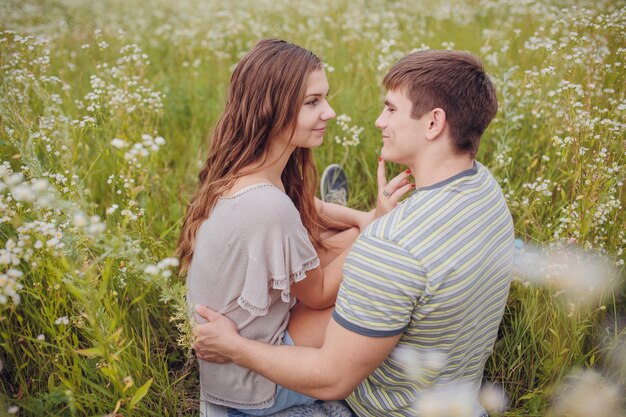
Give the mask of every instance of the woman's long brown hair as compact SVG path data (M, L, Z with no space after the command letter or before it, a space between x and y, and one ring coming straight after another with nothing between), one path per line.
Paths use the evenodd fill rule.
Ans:
M270 140L285 132L292 136L295 130L298 116L305 94L307 77L313 71L322 68L321 60L311 52L298 46L281 40L267 39L259 42L239 63L232 74L225 109L218 121L212 136L208 157L199 175L199 188L189 204L178 242L176 253L180 260L181 273L188 270L193 254L196 234L202 222L207 219L219 196L231 188L236 179L252 171L252 167L266 157ZM313 197L317 186L317 172L310 149L296 148L290 157L281 177L286 192L298 210L313 244L320 245L318 220Z

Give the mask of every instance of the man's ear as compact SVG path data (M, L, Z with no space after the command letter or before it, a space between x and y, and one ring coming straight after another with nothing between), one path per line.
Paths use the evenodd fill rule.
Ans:
M446 114L444 110L440 108L435 108L428 113L428 118L427 120L428 124L426 134L426 140L433 140L440 136L444 130L446 126Z

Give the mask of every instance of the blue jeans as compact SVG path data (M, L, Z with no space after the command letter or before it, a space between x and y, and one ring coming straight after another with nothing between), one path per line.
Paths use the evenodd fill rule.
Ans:
M275 399L274 403L271 407L262 409L228 409L228 417L244 417L248 415L255 416L266 416L284 410L293 406L313 404L316 400L316 399L288 389L277 384L276 388ZM294 343L286 330L283 339L284 345L289 345L293 347Z

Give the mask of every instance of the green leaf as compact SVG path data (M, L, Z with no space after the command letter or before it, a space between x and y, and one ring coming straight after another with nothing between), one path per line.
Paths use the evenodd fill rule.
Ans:
M92 357L103 356L103 351L101 348L93 347L94 348L82 349L76 349L75 352L76 353L83 356Z
M79 300L83 302L85 302L86 301L85 296L85 291L72 284L69 282L65 282L66 289L67 289L69 293Z
M132 409L135 405L139 403L139 402L147 393L153 381L153 378L150 378L144 385L139 388L132 398L129 404L130 408Z
M101 369L100 367L100 372L112 381L116 381L117 379L117 372L113 369L109 367L102 367Z

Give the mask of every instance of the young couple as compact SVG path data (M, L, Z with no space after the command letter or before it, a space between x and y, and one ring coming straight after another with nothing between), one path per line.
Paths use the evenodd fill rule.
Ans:
M188 304L196 309L195 344L201 379L201 413L209 403L229 407L228 414L268 415L295 405L308 404L318 399L344 399L357 416L415 415L415 405L424 392L447 386L462 387L478 394L485 362L492 350L509 290L513 233L511 217L499 187L487 169L474 160L480 138L497 111L496 93L479 60L468 53L453 51L423 51L410 54L394 65L382 82L387 90L383 111L374 124L382 131L383 146L378 164L378 198L375 210L362 212L315 199L317 174L310 150L322 144L328 121L336 115L327 101L328 85L320 59L309 51L281 40L262 40L240 61L232 76L225 110L216 126L206 164L200 174L200 188L190 204L177 248L183 270L187 270ZM445 365L416 379L403 369L393 351L404 347L419 351L436 351L446 359ZM397 162L410 168L387 183L383 161ZM476 400L472 405L476 417L485 412Z

